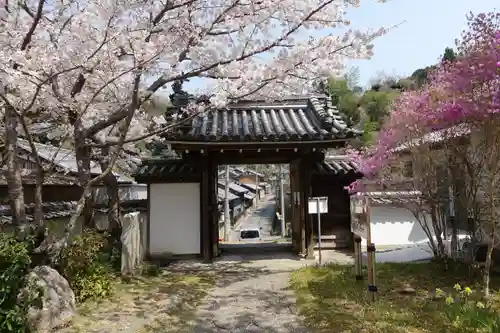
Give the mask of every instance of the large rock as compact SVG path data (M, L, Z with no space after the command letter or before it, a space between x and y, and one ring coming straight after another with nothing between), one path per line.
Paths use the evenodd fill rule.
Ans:
M27 281L27 286L20 295L20 297L27 297L27 295L35 296L39 296L39 302L31 306L28 313L28 322L32 330L36 332L48 332L54 328L63 326L71 320L75 312L75 307L76 303L74 293L70 287L68 281L54 269L47 266L37 266L28 274Z

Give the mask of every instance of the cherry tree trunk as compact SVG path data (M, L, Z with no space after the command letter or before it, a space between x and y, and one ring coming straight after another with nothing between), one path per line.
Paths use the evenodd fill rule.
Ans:
M108 226L110 233L110 237L109 241L111 246L119 253L121 253L121 244L122 228L120 206L119 190L117 178L113 172L110 172L104 177L103 182L106 188L108 212ZM102 149L102 154L105 159L101 161L101 168L104 172L109 166L109 161L105 158L110 156L110 149L108 147Z
M490 295L490 273L492 261L492 254L494 246L493 245L493 241L490 241L488 245L487 253L486 258L484 272L483 278L484 286L484 295L487 299Z
M43 192L44 172L41 165L38 165L36 175L36 183L34 197L34 205L35 203L34 212L34 217L35 227L38 229L42 229L44 226L43 200Z
M26 216L24 200L24 195L20 168L17 155L17 144L18 136L17 132L18 120L14 110L10 106L5 106L5 141L7 157L6 162L7 169L6 172L6 178L8 186L9 202L10 202L12 218L13 223L21 237L25 236L28 230L28 226Z
M441 224L439 220L439 214L438 209L434 203L430 210L431 214L432 224L433 226L436 239L438 256L441 258L445 258L445 249L443 241L441 234L442 234L442 229L440 226Z
M105 177L103 181L106 188L106 192L108 197L108 216L109 226L110 230L121 229L120 210L120 202L118 188L118 182L116 177L112 172Z
M82 188L85 188L90 181L92 176L91 173L91 151L90 147L84 146L85 142L84 139L80 139L77 133L75 141L75 153L77 162L78 174L79 181ZM83 205L82 215L84 219L84 227L89 228L94 228L92 198L92 191L89 193L84 193L83 195L84 201Z

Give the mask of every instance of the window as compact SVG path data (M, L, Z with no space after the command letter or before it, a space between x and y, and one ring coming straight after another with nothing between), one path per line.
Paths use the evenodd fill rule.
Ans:
M259 232L258 230L244 230L246 231L241 231L240 236L241 239L251 239L258 238L260 237Z

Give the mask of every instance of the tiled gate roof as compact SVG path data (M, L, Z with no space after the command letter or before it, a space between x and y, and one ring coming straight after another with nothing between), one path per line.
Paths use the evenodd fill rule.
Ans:
M359 171L359 167L353 162L346 158L338 158L334 159L331 159L316 163L313 167L313 174L326 175L333 175L337 176L341 175L345 175L362 176L361 172Z
M310 141L340 139L352 137L361 134L361 132L348 127L337 110L332 104L328 97L313 98L289 99L274 103L259 101L244 101L229 105L226 109L209 109L199 116L194 118L191 125L186 129L166 134L167 140L178 141L228 142L239 141L246 142L293 141Z
M137 170L134 176L135 180L140 183L169 182L185 182L192 181L194 182L199 181L201 172L195 164L187 162L181 159L175 159L173 160L149 160L143 161L143 163Z

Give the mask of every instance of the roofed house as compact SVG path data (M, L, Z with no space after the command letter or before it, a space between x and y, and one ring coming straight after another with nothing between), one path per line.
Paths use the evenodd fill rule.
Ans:
M240 183L241 186L248 189L252 194L260 199L265 195L265 190L264 188L253 183Z
M245 194L249 192L248 189L242 187L232 182L228 182L228 190L229 194L232 194L236 196L236 198L230 202L230 212L231 220L232 224L236 223L239 217L243 215L246 209L246 205ZM222 193L225 194L225 182L219 179L218 184L218 190L222 190Z
M242 169L229 167L229 179L232 181L239 181L239 177L244 172L240 170ZM219 174L219 178L224 179L226 175L225 174L226 172L224 167L223 169L219 171L218 176Z
M265 180L265 175L256 171L248 169L243 172L243 173L239 175L239 182L244 183L252 183L254 184L258 182L264 182Z
M48 211L44 219L51 220L58 218L65 218L71 216L75 204L81 197L83 190L79 184L76 158L74 152L71 150L40 143L35 143L38 155L45 167L50 170L45 174L42 192L42 196L44 203L44 209ZM21 171L24 197L28 216L28 220L33 218L32 216L36 182L36 164L31 155L31 148L26 140L18 139L18 157L22 167ZM145 201L147 197L147 187L120 173L115 173L118 179L119 195L123 203L128 203ZM4 167L0 172L0 203L4 205L1 215L4 221L9 221L11 212L8 203L8 188L5 176L6 171ZM93 190L93 200L97 207L105 210L107 205L107 196L105 187L98 183ZM91 176L101 175L101 168L97 163L91 162ZM61 210L56 214L54 210Z
M449 236L451 229L449 218L450 214L450 195L454 191L449 187L452 185L451 176L447 169L450 157L442 150L447 140L454 141L459 145L470 133L470 129L463 124L449 128L428 133L422 137L410 140L394 149L396 158L387 166L388 179L381 183L377 180L363 180L363 191L353 195L353 199L365 196L371 203L371 218L372 241L377 245L404 245L425 242L427 238L426 230L433 237L434 229L431 223L432 219L429 213L428 199L439 206L439 210L435 216L439 219L443 233ZM467 214L460 214L466 218L464 223L458 224L458 228L467 227ZM453 210L453 214L459 214L459 200ZM424 162L420 167L413 164L420 159ZM424 171L418 177L418 169L423 167ZM458 170L460 166L454 164L453 168ZM434 168L433 172L424 170L429 168ZM425 158L418 155L426 154ZM366 238L362 237L365 244ZM429 180L431 184L426 184ZM429 194L433 198L428 198Z
M78 188L75 177L58 174L48 174L45 178L42 194L44 201L43 207L44 217L45 221L67 221L72 214L76 205L76 201L81 197L77 197L78 191L75 190ZM23 169L21 172L25 201L26 214L28 222L34 221L34 189L36 184L35 173L31 170ZM8 198L7 182L5 176L5 170L0 170L0 231L7 231L12 221L12 216L11 209Z

